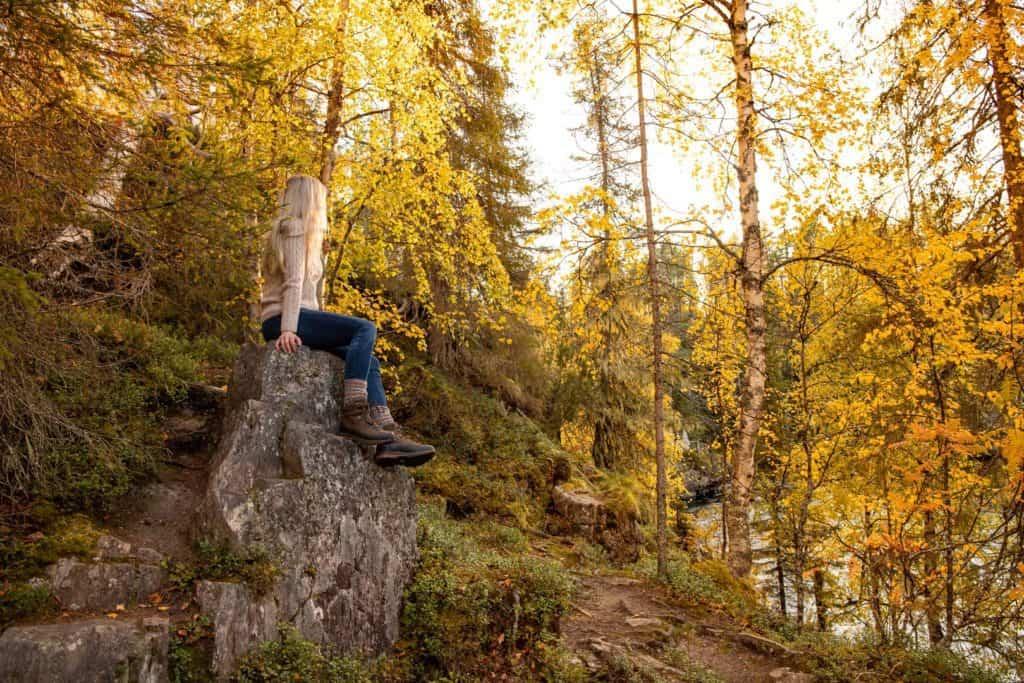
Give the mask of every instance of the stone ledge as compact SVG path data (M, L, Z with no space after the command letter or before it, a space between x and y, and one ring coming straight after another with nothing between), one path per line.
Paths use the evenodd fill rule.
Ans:
M0 681L7 683L54 683L61 681L80 683L107 683L113 681L128 683L165 683L168 679L169 621L163 617L149 617L130 622L99 619L68 623L8 628L0 638Z
M118 604L129 605L144 602L149 595L160 590L167 581L167 571L160 566L134 563L116 562L89 563L70 558L63 558L47 569L52 592L64 609L78 611L107 611L115 609Z

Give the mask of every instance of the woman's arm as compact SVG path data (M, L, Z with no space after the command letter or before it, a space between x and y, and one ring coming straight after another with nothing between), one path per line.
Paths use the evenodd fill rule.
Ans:
M303 222L297 219L289 218L282 222L278 229L282 230L283 268L281 332L296 333L303 283L305 275L306 243Z

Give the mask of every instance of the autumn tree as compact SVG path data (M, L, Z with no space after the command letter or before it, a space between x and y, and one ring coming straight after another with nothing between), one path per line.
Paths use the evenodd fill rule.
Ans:
M564 238L576 264L568 278L570 284L569 325L572 332L566 347L566 367L573 370L564 374L559 411L571 414L581 410L591 428L590 455L597 468L628 470L639 465L643 448L640 433L647 419L643 394L650 382L633 359L646 352L636 333L645 334L650 324L643 300L636 292L636 274L639 255L632 237L636 231L635 207L638 196L629 157L636 145L635 129L623 118L629 101L615 86L624 67L621 41L615 37L613 19L592 6L585 8L573 28L573 50L563 58L563 68L577 78L574 97L587 111L586 123L576 129L583 152L578 159L588 167L590 186L567 199L568 205L557 210L570 232Z

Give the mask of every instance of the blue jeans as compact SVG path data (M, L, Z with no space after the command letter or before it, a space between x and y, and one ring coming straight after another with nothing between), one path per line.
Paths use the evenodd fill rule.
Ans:
M367 381L368 401L370 405L387 405L378 360L372 354L376 338L376 328L373 323L365 319L302 308L299 315L296 334L310 348L329 352L345 361L345 379L356 379ZM264 338L268 342L277 339L280 335L281 316L275 316L263 322L261 330Z

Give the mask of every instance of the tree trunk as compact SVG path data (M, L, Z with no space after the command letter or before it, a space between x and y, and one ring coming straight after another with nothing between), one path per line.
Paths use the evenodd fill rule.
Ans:
M824 570L820 568L815 568L813 574L813 588L814 592L817 627L818 631L823 632L827 631L827 607L824 586Z
M662 329L656 239L648 174L648 162L645 111L645 98L643 88L642 45L640 39L639 12L637 0L633 0L632 6L633 44L636 78L640 155L641 185L643 197L647 247L648 251L648 285L651 302L652 330L652 375L654 391L654 424L657 479L656 488L657 538L657 571L663 577L667 572L666 547L667 541L666 478L662 373Z
M346 63L347 49L345 44L349 11L349 0L341 0L339 17L335 30L335 57L328 89L326 119L320 142L320 180L325 186L329 186L335 165L335 148L340 128L344 95L344 72Z
M924 514L924 522L923 537L928 550L924 555L924 587L925 613L929 642L933 645L938 645L944 640L944 634L941 616L941 604L938 599L937 583L936 578L939 572L939 564L937 554L934 549L938 544L939 537L934 514L930 510Z
M1013 67L1007 55L1007 29L1000 0L986 0L984 12L987 22L988 57L993 73L993 96L995 100L1004 170L1004 179L1008 202L1008 221L1012 236L1015 261L1018 268L1024 267L1024 161L1021 150L1020 133L1017 126L1016 107L1012 100L1012 94L1016 89L1013 79Z
M742 246L741 279L747 337L746 364L741 394L739 427L733 457L726 518L729 540L728 566L737 578L749 575L752 565L749 513L755 469L755 450L765 402L766 368L766 319L763 288L764 260L761 230L759 222L755 143L756 127L752 80L752 70L746 13L748 0L733 0L729 20L736 80L735 103L737 114L738 180L743 233Z
M778 534L776 534L775 550L776 558L776 574L778 595L780 611L784 616L788 616L786 587L785 584L785 578L784 559L782 547L778 540Z
M606 415L602 415L595 422L591 454L595 467L603 469L614 469L616 464L615 457L615 446L613 436L613 426L610 418Z
M805 566L805 556L803 548L797 546L794 550L794 568L796 611L796 616L797 628L803 629L805 618L804 614L805 610L806 591L804 578Z
M611 193L611 166L607 132L607 118L605 85L596 48L592 48L590 55L590 76L591 94L594 104L594 122L598 143L598 156L601 168L601 209L605 224L601 254L600 276L602 280L603 297L607 301L614 296L612 284L611 247L611 208L608 198ZM596 420L594 426L594 440L592 446L592 457L596 467L604 469L614 469L618 463L617 443L614 438L616 426L611 416L605 413ZM609 312L604 312L604 324L601 329L602 340L601 389L610 394L613 390L609 377L608 369L611 363L611 317Z

